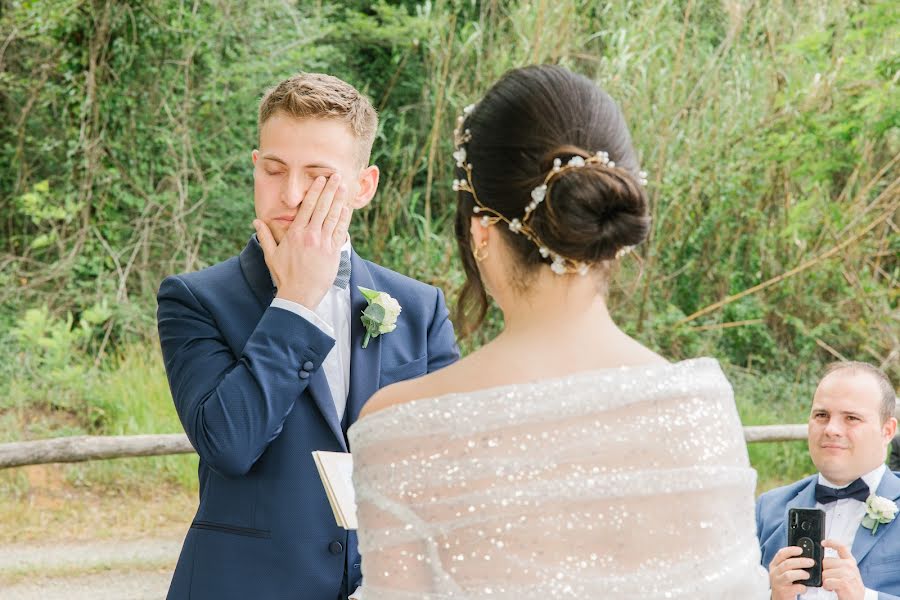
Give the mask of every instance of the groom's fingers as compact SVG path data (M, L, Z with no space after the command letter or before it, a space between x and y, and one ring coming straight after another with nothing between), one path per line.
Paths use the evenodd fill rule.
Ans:
M339 223L343 208L346 205L343 196L345 192L345 187L341 185L336 196L322 225L321 231L323 240L333 241L333 235Z
M267 224L260 219L254 219L253 224L256 231L258 240L267 259L273 255L277 246L275 241Z
M314 231L321 230L326 219L334 203L337 202L336 197L341 181L341 176L337 173L333 173L329 178L324 188L321 192L316 203L316 207L311 216L309 222L310 229ZM326 233L323 231L323 239Z
M343 246L347 239L349 224L352 213L352 209L347 205L342 203L341 212L333 233L332 235L332 239L334 247L339 248Z
M299 209L289 230L290 231L304 229L308 224L312 214L316 206L321 193L327 182L326 177L320 176L313 181L300 204Z
M272 266L272 262L277 246L275 241L267 224L259 219L255 219L253 224L257 234L257 238L263 251L265 261L270 271L277 288L280 284L279 277Z

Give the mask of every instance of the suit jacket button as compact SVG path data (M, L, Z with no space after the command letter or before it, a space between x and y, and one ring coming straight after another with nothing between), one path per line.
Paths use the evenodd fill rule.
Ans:
M299 376L301 379L305 379L309 378L310 374L308 371L304 370L300 370L299 372Z
M307 361L302 365L303 370L310 371L314 370L314 365L312 361Z
M338 541L334 541L329 544L328 550L333 554L337 555L343 552L343 545Z

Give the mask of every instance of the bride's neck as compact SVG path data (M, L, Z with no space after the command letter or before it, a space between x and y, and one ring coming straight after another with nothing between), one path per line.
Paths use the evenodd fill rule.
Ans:
M545 339L552 338L573 339L585 334L596 335L599 329L618 330L609 313L604 299L597 289L596 282L588 279L570 281L566 283L544 279L531 287L528 295L516 295L502 307L504 318L504 337L511 338L529 337L535 335Z

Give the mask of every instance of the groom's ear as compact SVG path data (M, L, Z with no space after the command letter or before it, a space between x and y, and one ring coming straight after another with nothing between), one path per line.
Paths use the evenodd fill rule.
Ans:
M359 186L358 191L350 201L351 207L354 210L362 208L368 205L376 193L379 180L380 172L376 165L370 165L360 171L358 182Z

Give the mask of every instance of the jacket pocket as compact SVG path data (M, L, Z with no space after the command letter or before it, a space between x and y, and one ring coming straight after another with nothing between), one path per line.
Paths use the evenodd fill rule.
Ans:
M271 530L256 529L205 521L196 521L192 523L191 528L215 531L249 537L271 539Z
M390 366L382 369L379 382L379 387L383 387L396 382L411 379L426 374L427 370L427 355L411 361L397 365Z

